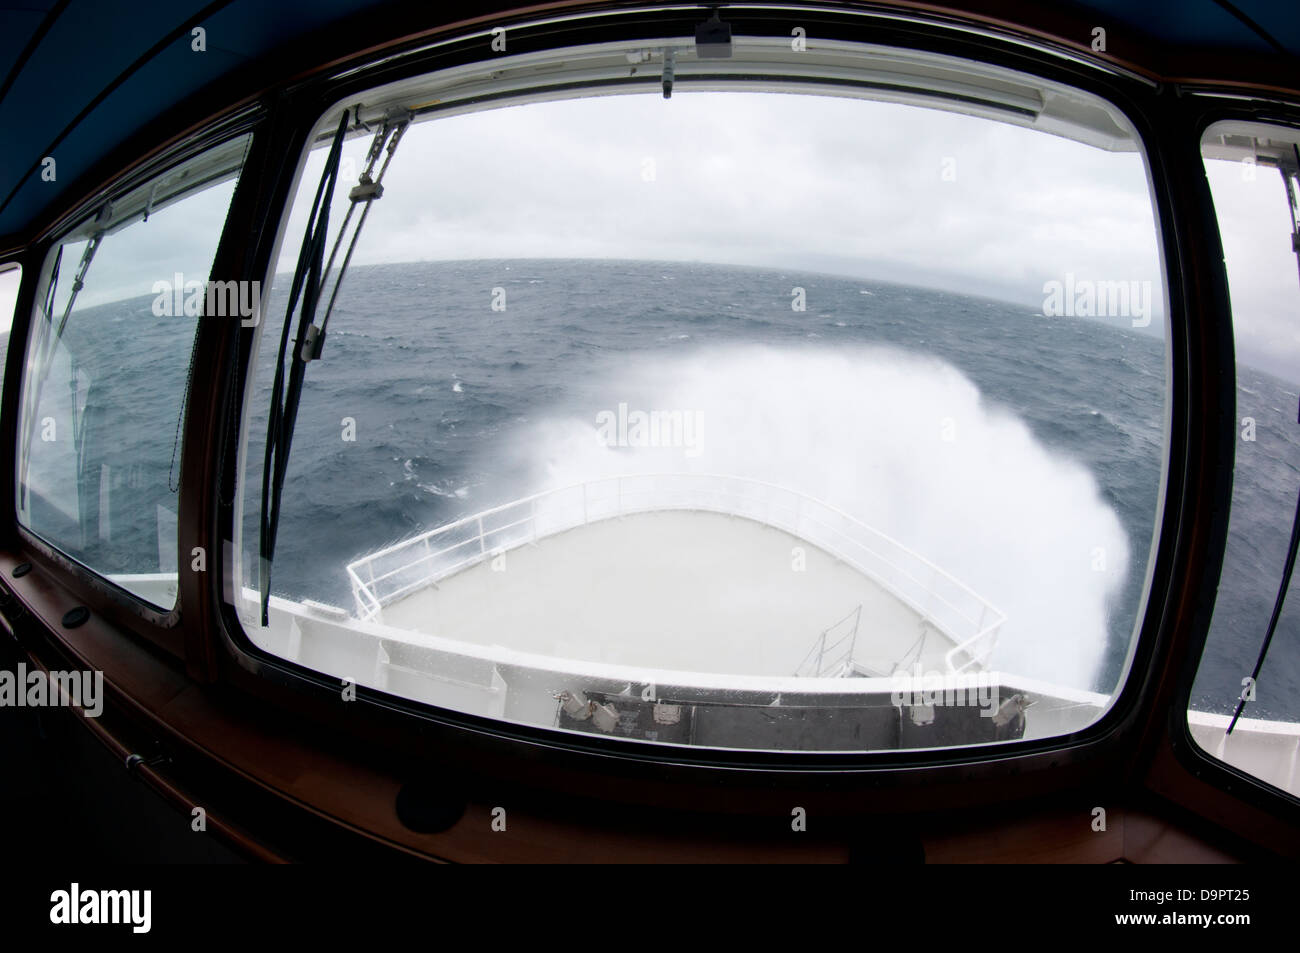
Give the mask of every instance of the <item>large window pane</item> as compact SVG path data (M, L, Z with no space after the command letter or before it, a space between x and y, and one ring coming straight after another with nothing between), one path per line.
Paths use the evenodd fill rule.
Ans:
M134 192L115 199L53 249L47 261L25 365L18 454L18 512L20 523L69 555L164 611L175 605L177 577L177 523L181 428L194 338L210 270L246 142L241 139L172 171Z
M289 282L328 148L310 154L291 214L248 405L238 608L250 637L270 651L341 678L442 706L534 725L640 740L732 748L871 750L1000 742L1077 730L1103 714L1124 677L1145 592L1160 498L1166 429L1165 297L1144 157L1120 116L1097 102L1076 114L1107 118L1107 135L1064 135L915 105L809 95L690 91L656 93L521 105L418 122L405 132L330 319L321 361L308 364L273 553L264 552L261 509L268 414ZM348 140L331 221L341 222L372 137ZM264 626L259 592L270 555L270 598ZM382 93L362 105L382 117Z
M1211 625L1191 696L1188 725L1195 740L1211 754L1292 794L1300 794L1296 752L1300 737L1300 598L1294 576L1264 663L1256 676L1255 670L1281 583L1300 484L1300 428L1296 420L1300 388L1300 272L1289 205L1296 194L1300 136L1296 131L1253 124L1224 123L1211 127L1204 138L1205 163L1223 243L1231 302L1236 363L1238 438L1236 442L1228 543Z

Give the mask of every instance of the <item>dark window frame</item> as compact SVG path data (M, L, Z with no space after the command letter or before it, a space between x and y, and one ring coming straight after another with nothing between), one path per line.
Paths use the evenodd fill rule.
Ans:
M1210 598L1201 600L1173 698L1168 728L1171 748L1178 761L1201 780L1260 809L1274 811L1300 825L1300 798L1210 754L1192 737L1187 717L1194 683L1208 639L1221 575L1216 571L1213 580L1206 578L1204 590ZM1207 130L1217 123L1236 120L1268 124L1300 132L1300 104L1250 97L1236 101L1192 94L1191 101L1196 108L1192 129L1205 185L1208 220L1203 223L1212 239L1223 287L1222 317L1228 337L1236 339L1231 312L1227 273L1217 217L1200 148ZM1226 418L1229 434L1226 496L1217 515L1224 527L1220 564L1226 552L1227 533L1231 515L1232 486L1238 443L1236 407L1236 363L1234 347L1223 369L1227 380Z
M873 752L869 754L701 751L697 753L660 749L621 740L598 738L575 740L550 730L482 719L398 698L357 686L358 701L363 698L386 710L399 711L527 743L577 751L598 750L604 755L618 749L620 757L681 764L739 762L751 767L761 764L790 767L817 758L840 769L850 766L861 767L863 759L898 759L898 763L918 764L915 753ZM477 51L469 40L452 51L413 55L399 65L391 57L372 69L358 69L336 86L322 80L313 96L303 96L293 111L308 118L296 139L301 144L294 157L300 156L310 130L329 106L393 80L421 75L449 66L485 60L485 41ZM251 643L232 611L223 611L225 649L239 658L240 668L256 670L261 676L292 683L295 676L313 684L314 689L337 696L336 679L271 655ZM1122 95L1117 100L1115 87L1092 88L1076 80L1086 74L1095 84L1099 78L1086 68L1056 64L1056 70L1027 70L1050 80L1063 81L1116 104L1137 128L1150 163L1152 156L1150 141L1132 107L1125 108ZM1004 759L1012 754L1038 749L1038 742L993 747L956 749L958 762ZM1103 732L1097 727L1116 720L1116 710L1125 708L1125 695L1133 696L1125 687L1106 716L1088 730L1045 742L1043 750L1059 750ZM511 28L511 53L555 47L554 33L545 37L548 42L529 43L530 38ZM951 760L937 752L926 752L920 763L941 763ZM1168 259L1168 238L1157 206L1157 226ZM1140 640L1132 671L1141 668L1142 645ZM590 37L569 39L564 45L598 41ZM1121 81L1129 90L1146 85L1140 81ZM966 48L966 58L979 61L992 58L975 56ZM226 521L222 529L230 539L232 526ZM230 495L234 485L227 483L223 486L224 495ZM1153 583L1151 604L1155 603L1158 583ZM928 44L917 49L946 52ZM261 434L250 434L250 441L263 439ZM902 32L912 37L915 31L910 26ZM626 41L630 37L620 32L616 38ZM877 33L871 34L875 42L883 42ZM737 35L747 31L737 23ZM269 315L268 320L281 320L279 316ZM669 30L664 36L678 35ZM1024 62L1015 64L1024 70Z
M22 544L41 565L75 581L86 605L119 625L125 626L155 645L175 655L183 656L181 592L172 608L164 612L140 596L112 582L100 572L74 558L21 523L17 513L15 472L17 455L18 427L27 349L37 294L47 285L54 254L74 231L83 226L105 202L133 191L198 156L245 135L254 137L261 110L243 108L160 152L64 212L48 230L22 253L23 273L6 362L6 383L13 392L14 404L6 392L3 405L4 422L0 438L15 450L12 462L0 477L0 493L7 494L2 505L10 542ZM217 250L227 238L228 216L217 239ZM179 502L184 495L184 481L177 496L179 525ZM181 554L189 551L178 549L178 563L184 564ZM180 406L177 413L188 414L188 407Z

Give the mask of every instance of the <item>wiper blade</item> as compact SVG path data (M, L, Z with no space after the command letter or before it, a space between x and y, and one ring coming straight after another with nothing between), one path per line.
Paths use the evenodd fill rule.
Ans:
M88 270L102 240L104 232L99 230L90 238L79 263L62 315L56 329L53 321L55 300L62 258L63 246L57 252L38 327L38 335L34 345L35 362L33 386L26 390L26 406L24 416L24 431L20 443L21 457L19 479L20 506L26 506L27 477L30 460L30 445L35 431L42 392L52 367L56 348L63 335L79 293L83 289ZM71 410L75 437L77 412L74 400ZM101 220L108 217L108 205L98 213Z
M1254 690L1266 658L1284 606L1300 545L1300 496L1298 496L1296 512L1293 518L1292 530L1279 588L1270 620L1256 663L1249 680L1250 691L1243 690L1226 733L1231 734L1248 701L1254 697ZM1300 191L1296 183L1300 178L1300 147L1293 146L1294 163L1279 163L1286 193L1292 228L1292 248L1300 260ZM1300 410L1296 421L1300 425Z
M312 206L291 285L289 301L280 341L273 387L263 474L260 538L260 585L262 626L269 625L270 566L274 548L282 490L306 362L301 359L306 327L311 326L319 299L322 280L321 270L328 227L329 209L338 175L342 146L348 123L346 111L339 123ZM303 300L286 394L284 363L292 318L301 293Z
M307 364L321 356L328 321L372 202L383 195L382 180L401 137L411 119L408 111L386 120L372 142L359 182L349 193L350 204L327 263L323 258L329 230L329 210L337 181L343 141L348 127L348 114L344 112L334 139L310 214L291 288L277 359L263 472L259 574L262 626L269 625L270 576L277 533L283 487ZM358 204L365 204L337 275L320 327L315 324L315 316L329 276ZM291 322L301 294L302 304L286 382L284 368ZM387 154L376 176L374 167L387 144Z
M1279 588L1266 634L1262 644L1258 658L1250 679L1251 691L1243 690L1226 733L1231 734L1246 705L1247 700L1253 697L1255 687L1270 647L1285 601L1297 556L1297 550L1300 546L1300 496L1298 496L1290 541Z

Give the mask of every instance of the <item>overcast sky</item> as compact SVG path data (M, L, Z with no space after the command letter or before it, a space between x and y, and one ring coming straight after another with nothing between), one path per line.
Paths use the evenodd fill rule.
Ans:
M1291 223L1283 181L1276 170L1260 166L1252 172L1241 163L1210 160L1206 164L1218 218L1227 268L1238 359L1295 381L1300 381L1300 264L1291 246Z
M607 257L691 260L797 268L928 284L1041 304L1043 283L1070 271L1099 280L1156 280L1158 267L1145 173L1138 154L1110 154L1042 133L934 110L817 96L677 93L670 101L654 95L601 97L535 106L518 106L425 124L409 132L386 182L389 197L374 208L360 260L365 262L507 257ZM312 163L304 180L314 184L320 164ZM353 141L350 153L359 156L366 144Z
M1042 306L1044 283L1051 280L1152 281L1158 308L1163 297L1151 204L1143 162L1138 153L1109 153L1048 134L936 110L828 97L677 92L668 102L657 95L609 96L500 109L424 123L409 131L385 182L386 194L373 208L355 263L486 258L557 257L645 258L721 262L819 271L919 284L1019 301L1033 311ZM1211 178L1221 209L1233 208L1223 224L1241 358L1300 377L1300 287L1280 178L1264 168L1248 183L1236 163L1211 163ZM154 216L109 266L109 239L87 282L84 303L152 293L153 283L181 270L188 278L206 278L206 234L224 214L229 192L223 190ZM298 202L287 235L280 268L289 268L300 240L305 211ZM314 189L323 156L316 154L304 174L302 190ZM0 320L7 324L13 295L0 275ZM368 142L354 139L345 154L358 163ZM337 224L345 204L342 190L334 209Z

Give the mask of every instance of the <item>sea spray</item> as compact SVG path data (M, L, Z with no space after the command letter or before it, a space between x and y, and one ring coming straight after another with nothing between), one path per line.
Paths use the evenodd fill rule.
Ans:
M1102 500L1095 480L1083 464L1044 447L1016 415L984 399L975 384L949 364L903 351L876 347L825 348L742 345L698 349L687 354L641 355L588 388L596 402L590 415L544 417L511 442L531 463L533 490L538 491L619 474L657 472L718 473L766 481L821 499L901 542L966 584L1007 615L991 663L1000 670L1092 690L1106 649L1108 604L1124 586L1130 547L1117 513ZM630 397L644 406L681 409L709 420L706 436L691 454L672 446L607 446L593 438L598 410Z

